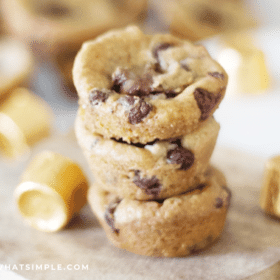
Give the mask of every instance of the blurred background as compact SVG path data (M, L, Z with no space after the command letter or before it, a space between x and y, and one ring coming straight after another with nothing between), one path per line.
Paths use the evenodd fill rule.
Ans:
M12 196L13 187L17 184L23 169L32 152L44 147L68 154L79 154L78 150L70 150L66 141L75 142L73 126L78 106L78 97L72 81L72 67L75 56L84 41L92 39L110 29L125 26L129 24L138 24L146 33L170 32L178 36L206 46L212 56L219 61L229 74L229 82L226 97L214 115L221 126L217 145L224 146L266 158L280 154L280 55L279 51L280 39L280 4L278 0L113 0L0 0L0 151L1 203ZM14 275L0 274L0 279L19 279ZM5 214L7 229L10 224L11 217ZM13 206L9 201L3 205L11 210ZM4 253L0 261L4 262L7 258Z
M213 57L219 61L229 74L229 83L226 97L215 114L222 127L217 144L235 148L266 157L280 153L279 111L280 95L278 91L280 67L279 45L280 35L280 1L248 0L187 0L183 1L151 0L121 0L117 1L101 0L42 1L34 0L1 0L0 13L1 17L0 64L0 111L7 116L22 130L29 149L44 138L59 133L66 133L71 131L77 108L78 99L72 80L72 66L74 58L83 41L94 38L109 29L134 24L138 25L147 33L164 32L171 32L176 35L205 45ZM37 101L47 112L42 109L26 114L15 112L12 108L23 102L24 95L20 94L14 95L14 89L22 87L43 99ZM10 157L16 156L19 151L9 151L9 141L4 137L7 117L0 117L0 124L0 140L0 147L2 158L10 153ZM29 103L34 101L32 94L26 108L32 110ZM33 139L29 139L35 130L38 135ZM29 122L32 132L23 126ZM39 117L43 110L44 114L39 121ZM38 118L37 124L31 122ZM22 107L23 112L29 111ZM35 104L32 108L39 107Z

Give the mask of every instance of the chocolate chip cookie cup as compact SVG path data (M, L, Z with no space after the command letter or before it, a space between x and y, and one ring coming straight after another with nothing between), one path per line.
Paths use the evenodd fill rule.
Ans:
M231 195L229 190L226 186L224 176L212 168L207 182L202 184L192 191L160 201L140 201L136 200L122 199L110 193L100 189L95 185L90 188L88 198L90 204L93 211L96 215L104 229L109 239L115 246L137 254L150 256L163 257L176 257L185 256L203 249L213 243L220 235L224 227L225 220L230 201Z
M74 83L78 93L80 105L84 112L86 126L90 131L98 133L107 138L121 139L129 143L140 143L145 144L156 139L165 139L177 137L190 133L203 124L214 112L223 98L225 93L227 82L227 75L222 67L212 59L204 47L195 45L188 41L181 40L168 34L144 35L138 27L131 26L124 29L111 31L99 37L95 40L84 43L74 62L73 75Z
M102 135L91 133L85 128L83 116L78 114L75 125L76 134L78 142L88 162L95 179L102 188L119 196L134 199L143 200L160 199L181 193L195 187L197 183L201 178L208 167L210 158L214 149L219 131L220 126L212 117L205 122L199 129L192 133L181 137L152 142L145 145L137 144L130 144L114 139L106 139Z
M147 7L147 0L124 0L120 1L100 0L85 0L81 1L73 0L46 0L42 1L32 0L7 0L1 2L1 8L3 12L3 18L9 31L29 44L38 55L56 55L70 48L79 47L84 41L92 38L111 28L124 26L136 20L139 15L146 11Z

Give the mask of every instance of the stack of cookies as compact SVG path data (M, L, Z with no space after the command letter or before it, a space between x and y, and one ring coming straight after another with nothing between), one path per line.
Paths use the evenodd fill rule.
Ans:
M168 34L145 35L137 27L131 26L124 29L111 31L99 37L95 40L84 43L75 60L73 69L74 83L78 93L80 105L75 126L77 139L86 157L94 175L95 181L89 192L88 200L93 211L106 231L108 237L116 246L138 254L169 257L184 256L202 249L217 239L223 228L230 199L230 192L227 188L223 174L209 164L219 131L219 126L212 115L223 98L227 83L227 75L221 66L211 58L203 46L198 46Z

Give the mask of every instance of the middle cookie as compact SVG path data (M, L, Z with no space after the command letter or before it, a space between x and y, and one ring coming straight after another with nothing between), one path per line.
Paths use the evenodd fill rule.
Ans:
M162 140L156 140L150 143L144 144L129 144L119 140L105 138L101 135L89 132L86 128L81 110L76 119L75 128L78 142L83 151L95 178L100 187L117 195L120 197L141 200L162 199L179 194L192 189L201 181L201 177L208 167L210 158L214 149L219 131L220 125L212 118L208 119L199 129L190 134L178 138Z

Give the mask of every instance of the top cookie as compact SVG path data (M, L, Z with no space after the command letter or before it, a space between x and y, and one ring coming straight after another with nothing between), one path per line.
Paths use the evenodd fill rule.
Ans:
M2 0L1 6L3 13L3 17L9 30L32 46L33 49L40 54L46 53L55 55L65 49L80 47L83 42L92 38L111 28L124 26L137 18L142 12L146 10L147 0L123 0L119 1L105 0L46 0L42 1L34 0Z
M78 93L87 129L103 135L106 138L114 138L133 143L147 143L159 139L166 139L181 136L189 133L197 128L214 113L224 96L227 83L227 75L222 67L212 59L204 47L195 45L191 42L179 39L169 34L144 35L136 26L131 26L124 29L111 31L99 37L95 40L84 43L75 60L73 71L74 83Z

